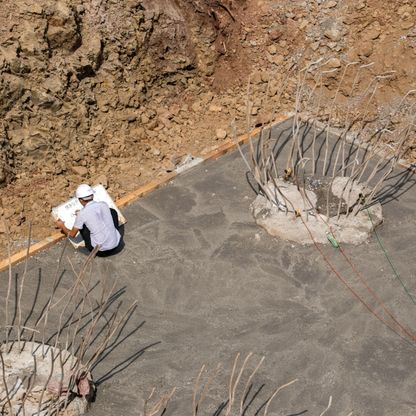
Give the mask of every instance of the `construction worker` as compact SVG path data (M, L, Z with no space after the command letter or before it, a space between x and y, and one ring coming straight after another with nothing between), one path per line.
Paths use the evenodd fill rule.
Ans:
M75 237L79 231L84 240L86 248L91 252L96 246L100 246L96 255L103 258L120 252L124 246L122 238L119 231L118 215L116 211L108 206L106 202L100 201L101 202L94 201L94 190L87 184L82 184L78 186L75 194L83 208L78 212L72 229L68 229L62 220L58 219L56 222L57 227L61 229L65 234L71 237Z

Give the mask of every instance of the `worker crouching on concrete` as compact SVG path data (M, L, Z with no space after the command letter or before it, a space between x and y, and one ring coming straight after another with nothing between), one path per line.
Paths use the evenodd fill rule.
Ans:
M108 206L105 202L101 202L94 201L94 191L88 184L81 184L76 191L76 196L83 207L77 214L73 228L69 230L61 219L56 220L56 225L66 234L71 237L75 237L79 231L84 240L86 248L91 252L96 246L100 246L96 256L105 257L118 253L123 249L124 245L119 229L118 215L116 211Z

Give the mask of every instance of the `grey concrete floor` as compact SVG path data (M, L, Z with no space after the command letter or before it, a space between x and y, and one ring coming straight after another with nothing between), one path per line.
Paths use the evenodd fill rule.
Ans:
M320 415L332 395L332 406L326 415L348 415L401 416L416 415L415 385L416 381L416 342L406 342L375 318L342 284L328 268L315 247L297 245L275 239L256 226L249 212L249 206L255 195L246 180L246 169L237 151L213 161L208 161L176 177L171 183L130 205L123 211L128 221L125 228L126 247L122 253L112 258L95 260L93 273L117 280L116 287L125 289L121 297L125 306L138 300L138 307L124 329L120 341L94 370L94 378L99 382L97 398L90 411L90 415L139 415L145 398L154 386L159 393L178 387L166 415L192 415L192 393L195 380L202 364L213 370L221 362L222 368L198 414L213 415L220 404L227 399L227 384L233 361L238 352L243 357L253 352L248 368L252 370L261 357L265 355L265 361L253 379L249 396L254 397L245 415L263 414L265 403L276 387L297 378L297 382L277 395L268 409L270 415ZM416 296L415 261L414 255L416 192L412 178L384 200L385 221L378 233L409 290ZM393 274L374 237L373 237L368 243L357 247L346 246L345 251L378 295L403 323L416 331L415 307ZM28 286L42 279L39 300L46 294L63 243L33 257L28 264ZM357 291L368 298L364 289L358 284L350 266L336 249L329 246L323 248L326 255ZM70 270L69 260L78 268L84 259L83 254L67 248L63 268ZM22 274L23 264L14 268L18 278ZM1 273L3 295L7 273ZM276 134L288 127L283 125L275 129ZM247 370L243 375L244 384L249 374Z

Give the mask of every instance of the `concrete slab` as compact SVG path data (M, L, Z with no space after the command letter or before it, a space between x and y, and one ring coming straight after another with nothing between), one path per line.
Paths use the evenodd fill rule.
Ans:
M271 415L319 415L327 405L329 396L333 396L333 404L327 415L348 415L400 416L415 414L414 388L416 381L416 342L403 340L367 311L329 270L316 248L296 245L272 238L255 224L248 210L254 194L245 177L246 169L237 151L214 161L208 161L176 177L171 183L128 206L123 211L128 221L125 232L126 249L119 255L108 259L96 259L93 268L94 280L106 275L117 280L117 287L124 290L120 298L125 305L137 300L139 306L108 353L92 372L99 383L97 400L89 413L94 416L107 414L129 416L140 414L144 400L154 386L162 393L176 386L177 390L166 415L192 414L192 398L193 384L203 363L213 369L220 361L224 365L199 414L213 415L220 404L227 400L229 375L235 355L239 352L244 356L252 350L257 361L263 355L267 358L253 380L250 396L255 395L245 414L263 414L264 405L277 386L297 378L298 382L278 394L268 410ZM399 172L383 201L385 222L379 230L380 237L412 294L416 296L414 252L416 194L412 176L405 180ZM372 238L369 243L356 247L345 246L345 251L378 295L403 323L416 330L415 307L393 274L376 240ZM61 243L29 260L25 309L29 324L40 313L42 301L48 294L61 248ZM323 247L324 252L355 289L368 298L349 265L337 250L331 247ZM63 289L71 277L69 260L78 269L86 257L68 248L63 264L66 271L61 283ZM287 135L289 126L284 124L274 128L274 135ZM0 274L2 297L6 289L7 276L6 272ZM13 278L21 279L24 265L14 267ZM405 182L402 188L392 187L398 181ZM254 369L254 358L247 367Z

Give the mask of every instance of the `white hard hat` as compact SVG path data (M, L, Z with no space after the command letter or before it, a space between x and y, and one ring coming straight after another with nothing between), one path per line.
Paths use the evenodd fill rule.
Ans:
M85 198L90 196L94 194L94 190L87 184L80 184L76 190L75 194L77 198Z

